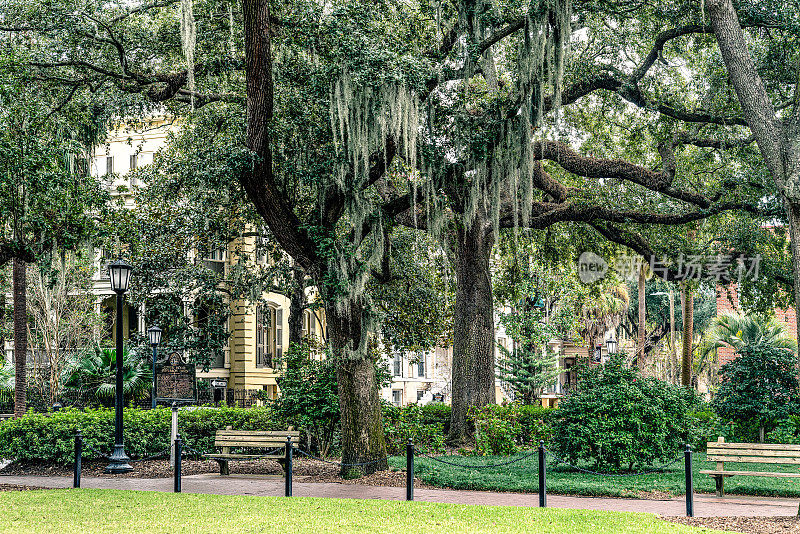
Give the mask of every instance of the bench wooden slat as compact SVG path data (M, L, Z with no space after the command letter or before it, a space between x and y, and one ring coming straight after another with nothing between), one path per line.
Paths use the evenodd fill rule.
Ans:
M800 451L764 450L732 449L714 447L710 447L706 450L708 455L732 455L743 456L766 457L800 458Z
M239 440L235 441L231 440L223 440L219 441L215 441L215 447L238 447L261 448L283 448L287 442L283 441L249 441ZM296 445L297 441L292 443Z
M764 457L759 457L728 454L723 455L707 455L707 461L718 462L760 463L779 464L796 465L800 465L800 458L786 458Z
M725 448L740 449L763 450L800 451L800 445L796 444L779 444L745 443L738 443L718 442L707 442L707 448Z
M293 430L289 431L257 431L235 430L217 430L216 435L246 436L258 436L281 437L285 439L287 435L296 436L300 436L300 431Z
M253 436L226 436L216 436L214 441L243 441L266 442L281 442L286 443L287 439L284 437ZM299 436L291 437L291 441L295 442L299 441Z
M209 453L203 456L205 456L210 459L254 459L269 458L267 459L276 458L281 459L286 458L284 454L263 455L259 454L219 454Z
M738 475L746 475L768 477L793 477L795 478L800 477L800 473L790 473L768 472L742 471L721 471L701 470L699 474L718 475L727 475L731 476Z

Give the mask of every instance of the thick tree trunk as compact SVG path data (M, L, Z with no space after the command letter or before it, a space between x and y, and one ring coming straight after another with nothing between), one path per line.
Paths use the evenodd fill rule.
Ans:
M800 117L796 111L785 126L779 118L748 48L747 40L731 0L705 0L710 19L728 73L748 125L752 132L764 160L784 199L790 230L795 300L795 309L800 310L800 147ZM800 342L800 331L798 331L798 342Z
M694 312L692 288L684 284L682 287L681 292L683 311L683 335L681 367L681 385L690 387L691 383L693 362L693 316Z
M293 268L293 281L290 299L290 307L288 320L289 338L289 345L297 344L301 343L303 335L303 318L306 305L307 304L305 290L305 271L298 265Z
M448 443L455 446L465 443L473 432L466 417L470 407L487 405L495 403L495 349L493 301L489 261L493 243L493 235L486 220L478 214L468 227L459 227L457 231L456 259L455 263L456 279L456 296L454 314L454 345L452 367L452 407Z
M638 282L638 323L636 353L636 362L637 366L640 370L644 370L645 360L646 317L646 303L645 280L645 271L643 266L639 271Z
M786 211L788 216L792 266L794 291L795 310L800 310L800 203L794 203L785 197L784 202ZM797 332L798 347L800 347L800 328Z
M13 297L14 301L13 318L15 366L15 396L14 413L15 417L22 417L26 412L26 392L27 384L26 375L27 353L27 342L26 263L16 257L13 262Z
M368 353L363 337L363 309L354 303L349 310L339 311L333 305L327 311L329 337L333 350L333 357L337 359L337 381L341 419L342 464L367 464L358 466L343 465L341 471L344 476L354 468L364 474L387 469L386 449L378 387L375 369L375 363Z

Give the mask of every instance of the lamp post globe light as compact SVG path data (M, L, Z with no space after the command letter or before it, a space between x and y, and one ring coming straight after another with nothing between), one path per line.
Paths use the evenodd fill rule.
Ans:
M154 410L156 407L156 372L157 348L161 341L162 331L158 326L151 326L147 331L150 344L152 348L152 374L153 378L152 391L152 400L151 405Z
M128 289L132 266L120 259L108 265L111 288L117 294L116 307L116 371L115 394L115 443L113 452L111 456L109 465L104 469L108 473L124 473L133 470L129 463L129 458L124 450L123 431L123 361L123 331L122 327L123 317L124 294Z

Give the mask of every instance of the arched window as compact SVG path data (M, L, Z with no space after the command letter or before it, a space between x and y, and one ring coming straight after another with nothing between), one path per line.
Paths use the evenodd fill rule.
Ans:
M269 305L262 305L257 307L256 312L256 366L263 368L273 368L275 365L275 359L281 359L282 353L283 310Z

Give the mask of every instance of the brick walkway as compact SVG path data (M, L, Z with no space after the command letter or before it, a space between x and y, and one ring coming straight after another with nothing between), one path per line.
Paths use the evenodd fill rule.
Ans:
M798 500L733 496L720 498L710 495L695 495L695 516L796 516L798 512ZM282 496L284 489L283 480L276 476L235 475L224 477L214 474L184 476L182 483L183 492L191 493L234 495ZM548 495L548 507L560 508L642 512L654 513L663 516L681 516L685 514L684 499L657 500L601 498ZM504 506L538 506L538 494L506 493L436 489L415 489L415 500L421 501ZM309 497L400 500L405 498L405 488L381 487L332 483L310 483L295 480L293 496ZM82 488L142 490L172 492L173 479L95 478L83 477ZM67 477L16 476L0 476L0 483L36 486L52 488L70 488L73 480Z

